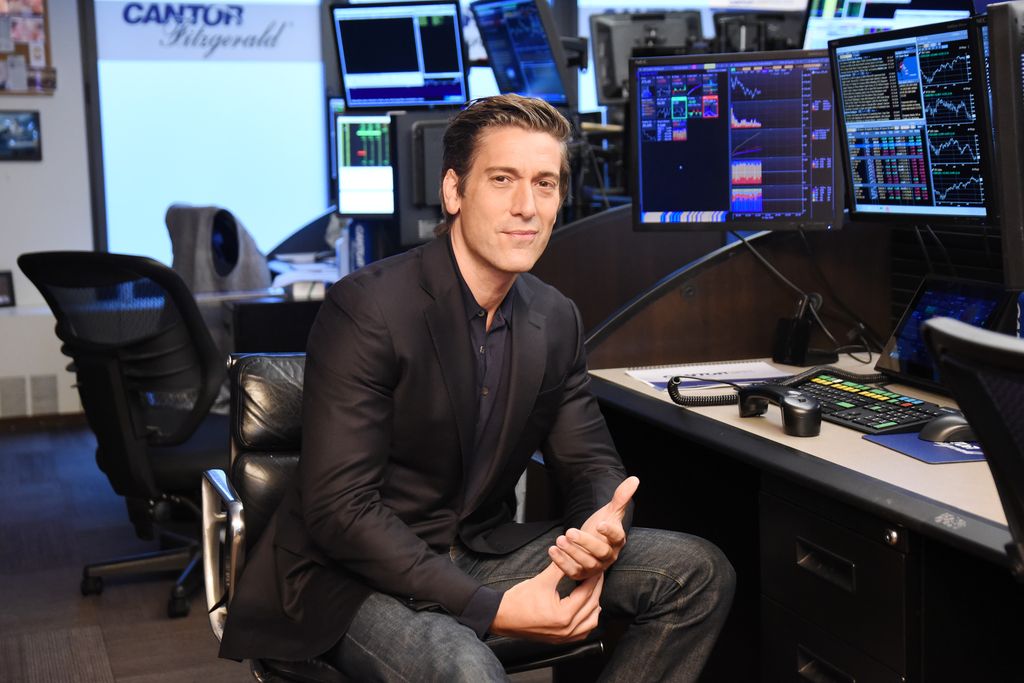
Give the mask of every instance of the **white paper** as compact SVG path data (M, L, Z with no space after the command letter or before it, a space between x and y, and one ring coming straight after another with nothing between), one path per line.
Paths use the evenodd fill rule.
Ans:
M704 363L674 366L664 366L626 371L628 375L659 389L664 389L670 378L678 376L687 376L701 379L684 379L679 385L688 388L697 388L720 385L722 381L741 383L752 383L791 376L788 372L778 369L763 361L739 361L741 362Z
M11 91L23 91L27 90L27 64L24 55L12 54L7 57L8 74L6 88Z
M45 43L41 42L28 43L29 53L29 65L35 68L41 68L46 66Z

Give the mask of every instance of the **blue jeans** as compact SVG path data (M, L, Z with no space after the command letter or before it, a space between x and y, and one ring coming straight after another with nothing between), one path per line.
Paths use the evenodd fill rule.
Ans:
M734 592L735 572L719 549L703 539L681 533L633 527L617 562L607 571L601 598L601 619L626 620L629 624L601 677L601 681L657 682L696 680L726 619ZM327 657L348 676L357 681L463 682L507 681L503 667L488 647L471 630L443 612L414 611L395 598L375 592L363 604L344 637ZM471 576L500 591L538 574L548 563L547 549L561 531L554 530L507 556L481 556L459 547L453 549L452 560Z

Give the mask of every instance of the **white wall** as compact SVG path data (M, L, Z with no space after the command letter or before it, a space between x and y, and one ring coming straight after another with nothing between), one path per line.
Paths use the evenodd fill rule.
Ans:
M80 411L77 393L72 386L73 376L64 370L68 360L60 354L59 344L53 332L53 319L39 294L17 267L16 258L23 252L52 249L93 249L79 26L76 2L49 1L51 54L57 73L57 88L53 96L22 96L0 95L0 109L39 110L43 160L39 162L0 162L0 270L13 272L17 309L0 309L0 418L18 415L17 400L10 393L19 379L25 382L27 413L33 412L28 377L56 376L59 413ZM41 412L52 413L45 400Z

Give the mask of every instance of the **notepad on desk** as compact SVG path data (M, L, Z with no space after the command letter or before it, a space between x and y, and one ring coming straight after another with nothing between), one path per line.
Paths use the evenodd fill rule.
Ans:
M703 363L629 368L625 372L630 376L660 390L665 390L668 382L672 377L681 376L695 379L683 379L678 386L689 389L696 389L717 386L726 383L750 384L790 377L788 372L778 369L764 361L727 361L718 363Z

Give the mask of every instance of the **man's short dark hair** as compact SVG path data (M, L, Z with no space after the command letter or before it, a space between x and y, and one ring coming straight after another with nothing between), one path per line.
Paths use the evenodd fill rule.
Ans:
M457 189L459 196L464 196L467 177L476 155L481 134L489 128L515 127L534 132L548 133L561 143L562 155L559 182L560 201L564 201L568 193L570 170L567 145L572 136L572 128L567 119L552 106L543 100L510 94L477 99L452 118L443 137L443 151L441 175L443 189L443 179L450 168L458 178ZM439 236L448 233L455 216L448 213L442 193L441 200L444 221L435 228L435 235Z

